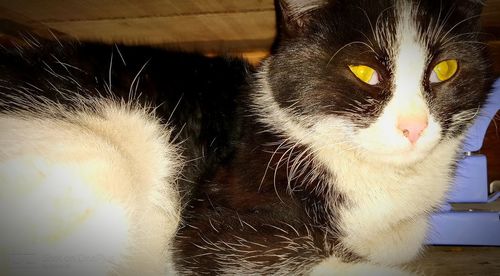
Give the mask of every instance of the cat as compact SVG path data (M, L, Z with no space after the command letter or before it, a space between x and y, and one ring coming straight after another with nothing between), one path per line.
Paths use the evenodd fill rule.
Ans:
M428 231L428 216L445 201L464 135L488 97L493 72L484 46L478 34L482 1L383 0L377 1L275 0L278 33L269 57L255 68L239 58L213 57L149 47L44 40L26 34L24 43L2 49L0 67L0 217L2 269L6 274L95 275L245 274L302 275L397 275L411 273L399 267L421 253Z

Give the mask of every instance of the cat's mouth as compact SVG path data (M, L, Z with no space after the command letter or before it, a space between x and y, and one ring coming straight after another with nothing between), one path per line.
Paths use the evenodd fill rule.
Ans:
M408 134L397 128L394 124L376 123L366 128L360 129L356 128L355 125L343 120L329 118L316 123L311 132L315 134L308 137L313 139L309 143L319 152L326 150L334 155L343 154L352 154L357 158L369 162L380 162L400 166L407 166L425 159L439 143L441 139L441 128L437 122L431 118L426 128L419 133L418 140L413 137L409 138Z
M358 150L365 158L378 160L385 163L389 163L399 165L406 165L420 161L426 158L434 148L438 145L442 135L440 124L431 116L426 116L425 120L421 120L413 119L409 121L397 120L397 116L384 116L378 121L366 128L355 131L352 140Z
M354 140L357 145L357 151L365 158L371 160L397 165L407 165L418 162L426 158L439 143L440 139L440 135L435 133L423 133L419 140L414 143L408 142L404 134L400 136L397 132L392 138L385 135L368 140L361 134L360 137L356 137Z
M387 152L366 150L366 152L370 159L375 159L380 162L396 165L400 165L404 166L413 164L425 159L431 152L433 147L429 148L428 147L424 148L419 148L418 146L412 145L408 149L396 150L388 150Z

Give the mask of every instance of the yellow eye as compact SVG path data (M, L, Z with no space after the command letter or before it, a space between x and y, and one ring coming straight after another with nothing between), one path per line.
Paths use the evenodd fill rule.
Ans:
M377 71L372 68L368 66L362 65L349 65L349 68L354 75L359 79L368 84L373 85L374 85L379 83L379 77Z
M451 60L446 60L442 61L435 66L431 74L430 78L430 82L436 83L439 82L445 81L451 78L456 73L458 68L458 64L457 60L453 59L449 59Z

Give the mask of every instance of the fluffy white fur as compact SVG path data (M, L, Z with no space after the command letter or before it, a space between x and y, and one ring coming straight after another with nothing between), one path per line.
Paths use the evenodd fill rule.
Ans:
M69 110L57 104L36 99L31 110L26 109L0 114L0 233L0 256L5 262L1 264L3 274L22 274L81 275L107 275L111 273L135 275L139 272L154 275L164 271L171 271L168 247L179 223L180 212L176 180L180 167L180 158L176 147L168 143L170 132L143 108L101 99L81 100L78 110Z

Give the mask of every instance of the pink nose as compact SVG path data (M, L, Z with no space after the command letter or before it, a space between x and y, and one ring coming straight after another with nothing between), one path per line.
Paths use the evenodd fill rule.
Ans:
M428 124L428 122L427 118L401 118L398 123L398 128L407 139L413 144L417 142L421 135L423 131L427 128Z

